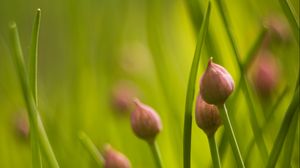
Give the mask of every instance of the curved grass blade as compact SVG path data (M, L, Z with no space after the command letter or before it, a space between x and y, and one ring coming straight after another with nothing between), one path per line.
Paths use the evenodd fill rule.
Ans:
M32 93L36 105L36 107L38 103L37 96L37 69L38 49L38 41L40 24L41 16L41 10L37 8L37 11L33 28L32 35L32 39L30 48L29 63L29 75L28 73L30 86ZM33 130L30 135L31 136L32 154L32 164L33 168L43 167L42 166L42 157L40 153L40 149L39 144L37 137L37 136Z
M93 159L94 159L98 166L103 167L104 160L103 157L100 152L99 152L97 148L91 140L84 132L80 132L78 136L80 141L83 146L89 153Z
M295 10L288 0L279 0L279 2L288 20L290 24L296 39L299 45L299 32L300 30L299 25L299 21L296 19L300 17L295 15L297 15Z
M31 91L30 88L28 77L26 71L24 62L23 58L23 54L20 43L17 27L15 23L10 24L10 34L12 50L12 55L17 71L21 85L23 95L27 109L28 114L31 125L31 131L35 132L35 133L38 138L39 144L40 142L42 152L44 152L46 158L51 167L56 168L60 167L59 166L53 151L50 144L46 133L44 128L40 117Z
M281 126L274 143L273 146L271 153L268 160L266 168L271 168L275 167L277 161L280 153L282 149L283 144L287 136L288 131L290 127L292 120L296 115L299 104L300 99L299 98L299 87L298 85L296 90L295 90L293 98L287 110L283 121Z
M292 122L291 127L287 136L287 140L285 144L285 147L283 155L284 159L282 163L281 167L285 167L290 168L292 167L291 164L292 157L295 143L297 133L298 123L298 113L296 113L294 117ZM298 106L298 111L300 110Z
M195 88L196 77L197 75L200 57L200 56L206 33L207 33L209 23L209 19L211 10L211 3L209 0L206 12L205 17L202 24L201 23L201 27L200 31L198 35L198 39L196 49L195 51L191 69L190 73L189 78L188 86L186 96L185 112L184 125L184 130L183 149L184 153L183 154L184 163L184 168L190 168L190 161L191 141L192 117L193 104L194 100Z

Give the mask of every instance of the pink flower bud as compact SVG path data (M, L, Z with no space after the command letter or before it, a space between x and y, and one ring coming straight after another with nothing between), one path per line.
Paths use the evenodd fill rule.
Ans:
M130 162L127 158L126 156L119 152L113 149L110 145L106 145L104 151L104 168L130 168L131 166Z
M254 71L252 77L253 83L256 90L259 94L261 96L265 97L269 97L271 94L275 89L278 83L279 79L279 67L277 63L275 58L267 51L262 51L259 56L255 62L253 67Z
M217 105L223 104L233 91L234 87L234 82L231 76L226 69L219 65L212 62L212 59L210 59L207 68L202 77L200 83L200 93L202 97L207 103Z
M218 110L217 106L210 104L206 103L201 97L201 95L198 95L197 99L195 115L195 119L197 124L207 135L208 136L213 136L216 131L221 124L221 118L219 114L219 110Z
M112 100L111 102L113 107L121 114L127 114L130 112L133 105L132 100L137 94L137 88L132 84L128 81L120 81L113 87L112 94Z
M131 125L134 132L138 137L145 140L150 143L152 143L159 132L161 131L162 127L161 121L159 115L150 107L142 103L137 99L135 99L134 102L136 106L136 108L131 114Z

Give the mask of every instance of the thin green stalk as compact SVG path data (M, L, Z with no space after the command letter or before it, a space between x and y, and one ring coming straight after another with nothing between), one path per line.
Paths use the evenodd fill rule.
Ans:
M262 135L257 133L257 130L261 130L260 129L256 115L254 111L257 111L254 105L254 100L251 95L250 87L248 86L247 79L245 75L245 69L242 64L242 63L238 49L237 44L234 39L233 34L230 28L230 24L228 16L228 13L222 0L216 0L219 11L220 11L223 22L224 23L226 32L229 39L232 47L234 51L235 55L241 75L241 83L242 87L245 91L246 97L250 103L249 102L250 110L250 114L249 112L250 117L250 121L252 130L256 140L256 144L258 145L258 148L263 159L264 160L267 158L268 154L267 148Z
M296 19L300 17L295 15L298 15L295 13L297 13L288 0L279 0L279 2L288 20L290 24L296 39L299 45L299 32L300 30L299 25L299 21Z
M245 70L246 71L250 65L250 64L255 57L256 54L259 50L263 42L265 36L267 32L267 29L263 28L262 29L247 53L246 60L243 64L243 66ZM221 160L225 154L227 147L228 143L225 143L229 140L228 139L225 134L225 132L222 132L222 136L220 146L220 151L219 149ZM241 86L240 81L236 86L236 90L234 94L233 93L232 101L230 102L236 103L238 96L240 92Z
M30 122L32 124L31 128L32 130L31 131L35 132L38 137L39 142L41 145L41 149L43 153L44 151L45 156L51 167L56 168L60 167L59 166L56 159L48 139L41 120L39 116L38 112L32 93L30 89L29 81L27 76L24 62L23 57L23 53L21 47L18 33L16 24L14 23L13 22L10 26L10 33L13 60L16 66L17 71L20 81L23 94Z
M291 162L294 149L294 147L296 139L298 124L298 113L296 113L292 121L291 127L287 136L287 141L286 141L283 155L284 159L281 165L281 167L291 167ZM300 110L298 106L298 111Z
M30 86L33 96L36 106L38 106L37 91L37 69L38 49L38 43L39 31L41 14L41 10L37 8L37 11L33 28L32 34L32 38L30 50L29 65L29 80ZM37 136L33 130L30 135L31 136L32 154L32 162L33 168L43 167L42 166L42 157L40 153L40 149L38 140Z
M225 104L219 106L220 112L221 117L224 124L225 130L227 133L229 137L233 152L235 159L237 163L238 167L243 168L245 168L243 160L239 149L238 145L233 128L232 127L231 123L226 106Z
M273 146L272 150L269 157L266 168L271 168L275 167L277 161L282 148L283 144L285 140L292 121L293 117L295 117L297 112L297 108L299 107L299 100L300 102L299 95L299 86L297 83L297 89L295 90L293 98L287 110L283 121L281 126L274 143Z
M265 118L269 119L272 118L275 113L275 111L278 107L280 103L283 99L287 93L288 89L287 86L282 93L281 93L276 101L267 113L267 117ZM251 139L244 156L245 156L245 165L247 166L250 160L250 154L253 149L254 149L253 147L255 144L255 137L251 137L253 138ZM262 134L263 132L266 128L268 124L267 120L263 125L261 130L259 130L258 134Z
M31 89L33 93L33 97L36 103L36 105L38 104L37 93L37 71L38 53L38 42L40 25L41 15L41 10L39 9L37 9L37 11L33 28L32 35L29 59L29 80Z
M104 159L103 157L97 148L91 140L84 132L80 132L78 136L80 141L85 149L86 149L97 164L98 166L103 167Z
M218 150L218 147L215 140L215 135L211 135L213 136L209 136L207 137L209 142L210 149L211 155L213 162L214 167L217 168L221 168L221 164Z
M163 165L161 157L159 148L155 140L153 143L149 143L149 146L153 155L155 162L155 163L157 167L158 168L163 168Z
M198 39L196 48L194 56L190 73L187 91L186 96L185 112L184 125L184 130L183 149L184 153L183 154L184 163L184 168L190 168L190 161L191 141L192 117L193 103L194 102L195 86L196 78L198 70L199 62L203 44L204 42L205 36L207 32L208 27L211 8L211 3L209 0L206 12L205 17L202 24L201 23L201 28L199 33L198 35Z

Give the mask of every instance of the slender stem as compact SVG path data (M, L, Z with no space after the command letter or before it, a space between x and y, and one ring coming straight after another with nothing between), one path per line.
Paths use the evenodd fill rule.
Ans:
M289 129L293 118L297 112L297 108L299 107L299 100L300 102L299 95L299 85L298 85L296 90L295 90L293 98L288 108L281 126L274 143L273 146L272 150L269 157L266 168L271 168L275 167L277 161L282 148L283 144L285 140Z
M99 152L97 148L91 140L84 132L80 132L78 136L79 136L80 141L84 147L89 153L91 155L98 165L98 166L103 167L104 159L100 152Z
M30 51L29 64L29 75L28 73L30 86L33 96L36 106L38 106L37 91L37 69L38 49L38 43L39 31L41 14L41 10L37 8L37 11L33 28L32 34L32 38ZM40 151L40 147L37 136L33 130L31 133L32 157L32 162L33 168L43 167L42 166L42 157ZM31 124L33 127L32 123Z
M194 100L195 88L196 78L198 70L198 67L200 59L202 48L207 31L209 23L210 12L211 10L211 4L209 0L208 5L205 17L201 26L201 27L200 31L198 35L198 39L196 48L190 72L188 85L186 94L185 115L184 122L183 151L184 149L183 155L184 163L184 168L190 168L190 161L191 141L191 137L192 131L191 133L192 127L192 113Z
M296 19L300 16L296 16L296 14L295 10L292 6L288 0L279 0L279 2L289 22L289 25L290 23L292 29L297 42L298 42L299 45L299 32L300 30L299 25L299 21Z
M30 49L29 66L29 80L31 89L33 93L34 101L35 99L36 104L38 104L37 95L37 71L38 53L38 44L39 32L41 16L41 10L39 9L37 9L36 17L35 20L32 33L31 45Z
M32 131L36 131L35 132L41 145L41 150L44 152L45 156L51 167L56 168L60 167L59 166L55 156L48 139L47 135L45 131L41 120L32 94L29 83L28 78L25 67L23 57L23 53L21 47L18 33L16 24L12 23L10 26L10 36L12 44L12 46L13 60L16 66L18 75L20 80L22 90L25 103L27 107L27 110L30 122L32 125Z
M221 112L220 113L222 118L223 124L224 122L225 131L227 132L230 139L230 141L234 156L238 164L238 167L243 168L245 168L243 160L239 149L238 145L233 128L232 127L231 123L226 106L225 103L224 105L220 105L219 108Z
M155 161L157 168L163 168L162 160L161 157L159 148L156 142L156 141L152 142L149 142L149 145Z
M231 23L228 14L228 12L223 0L216 0L218 8L220 12L223 22L225 26L226 32L229 39L235 55L241 75L241 84L243 89L245 90L246 96L249 102L250 111L249 116L250 114L250 119L251 127L255 137L258 148L263 159L264 160L267 158L268 154L267 148L262 135L258 134L256 130L260 130L260 126L258 124L258 120L255 113L256 109L254 105L255 103L253 98L251 95L250 87L248 86L247 79L245 75L245 66L244 68L240 58L240 54L234 37L231 28Z
M217 168L221 168L221 163L218 150L218 147L215 140L215 135L211 135L213 136L207 136L209 143L211 155L213 162L214 167Z
M291 126L291 127L287 136L287 140L285 144L284 153L283 152L284 159L281 165L281 167L286 167L290 168L292 167L291 164L292 157L295 146L296 137L297 133L298 123L298 113L296 113L292 121ZM298 106L298 111L300 110Z

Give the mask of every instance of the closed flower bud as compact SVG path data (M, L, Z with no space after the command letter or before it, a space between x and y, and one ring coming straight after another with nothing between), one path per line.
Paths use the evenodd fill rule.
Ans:
M267 51L262 51L259 56L255 62L253 69L254 71L252 77L253 83L256 90L259 94L260 96L265 97L269 97L271 94L275 89L279 81L279 67L277 62L275 58Z
M127 158L126 156L112 148L110 145L106 145L104 151L104 168L130 168L131 166L130 162Z
M138 137L145 140L150 143L152 143L159 132L161 131L162 127L161 121L159 115L150 107L142 103L137 99L135 99L134 102L136 106L135 110L131 113L131 125L134 132Z
M219 105L223 104L233 91L234 87L234 82L231 76L226 69L219 65L212 62L212 59L210 59L207 68L202 77L200 83L200 93L202 97L206 102L210 104Z
M210 104L206 103L201 97L201 95L198 95L196 106L195 116L196 122L199 128L201 128L207 135L208 136L213 136L216 131L221 124L221 118L217 106Z

